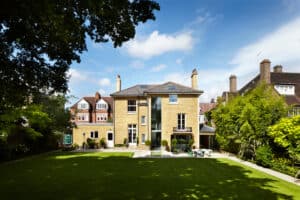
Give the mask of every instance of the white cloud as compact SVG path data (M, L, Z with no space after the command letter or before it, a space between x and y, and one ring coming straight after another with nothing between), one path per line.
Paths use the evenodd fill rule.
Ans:
M166 82L170 81L174 82L187 86L191 86L191 83L190 74L185 72L173 72L175 73L170 73L165 76L164 78L164 82Z
M259 63L265 58L271 59L272 65L282 64L284 71L295 72L299 72L300 60L300 18L296 18L296 19L282 26L258 40L239 49L229 63L229 67L227 69L199 70L199 88L205 92L200 98L200 101L205 102L209 102L211 98L215 98L221 95L223 91L229 91L229 75L234 74L237 76L238 88L239 89L252 79L259 73Z
M101 87L104 87L112 85L111 84L110 79L106 78L103 78L98 81L100 82L98 82Z
M106 95L106 91L103 89L99 89L98 91L101 95L102 96Z
M144 68L144 63L143 62L139 60L136 60L130 63L130 67L134 69L140 69Z
M161 71L167 67L165 64L158 64L160 65L155 66L150 70L153 72L157 72Z
M83 81L87 79L87 76L79 71L79 70L74 69L70 69L67 73L68 76L70 76L70 81L73 82L78 82Z
M163 34L161 34L157 31L153 31L148 37L144 38L139 38L129 41L126 45L126 49L130 56L135 57L146 59L163 54L168 52L177 51L187 51L192 49L193 47L193 39L191 33L192 32L185 32L173 35Z
M177 58L175 62L177 63L175 64L181 65L182 63L182 59L178 58L178 60Z

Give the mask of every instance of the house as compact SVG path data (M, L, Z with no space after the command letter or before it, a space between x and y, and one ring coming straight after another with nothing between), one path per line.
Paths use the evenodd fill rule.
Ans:
M146 140L149 140L153 149L161 146L161 141L166 140L170 147L172 138L188 143L193 138L195 148L199 148L199 120L198 116L199 106L199 97L203 92L198 89L198 74L196 69L194 69L191 76L191 87L184 86L173 82L168 82L161 84L139 84L126 89L121 90L121 76L117 76L116 91L109 97L103 97L98 93L93 97L84 97L71 107L71 112L74 117L73 119L77 126L73 131L73 143L82 144L88 138L105 138L109 147L124 143L125 140L130 147L141 148L146 148Z
M229 86L230 90L226 92L223 92L222 97L223 101L226 102L231 98L237 95L243 95L249 91L254 88L261 82L267 83L272 85L277 93L283 96L285 100L286 104L292 106L292 108L289 113L289 115L300 115L300 73L286 72L283 71L283 67L281 65L277 65L273 67L273 72L271 72L271 63L269 59L264 59L260 64L260 73L256 76L239 90L237 90L237 78L235 75L231 75L229 79Z
M115 143L118 144L122 143L124 139L128 139L129 146L145 145L146 140L151 140L151 148L156 148L161 146L161 141L166 140L170 146L172 138L183 140L187 142L192 138L194 141L194 145L197 149L199 146L198 108L199 97L203 92L198 89L198 74L196 69L194 69L191 76L192 87L188 87L172 82L167 82L162 84L142 85L136 85L127 89L121 90L121 83L120 76L117 77L117 91L111 95L114 100L114 125Z
M88 137L93 139L100 140L100 138L105 138L109 147L113 147L113 142L112 138L113 134L113 99L110 97L102 97L97 91L95 96L87 97L83 97L70 108L70 110L72 117L72 121L77 125L73 130L73 142L81 146L85 142Z

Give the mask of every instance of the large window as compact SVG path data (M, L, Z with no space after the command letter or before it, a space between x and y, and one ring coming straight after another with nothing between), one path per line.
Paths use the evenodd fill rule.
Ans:
M79 109L88 109L88 105L85 103L80 103L78 106Z
M77 115L78 121L88 121L89 119L89 115L86 113L78 113Z
M107 121L108 114L106 113L98 113L96 114L97 118L97 121Z
M136 128L136 124L129 124L128 127L128 142L131 143L136 143L136 132L137 134Z
M178 95L174 94L170 95L169 96L169 103L174 104L176 104L178 99Z
M178 116L178 123L177 128L180 130L185 129L185 114L183 113L179 113Z
M136 112L136 106L137 108L136 101L136 100L128 100L128 112Z
M294 95L295 93L295 86L293 85L275 85L274 87L277 91L279 94L286 95Z
M107 104L103 103L98 103L97 105L97 109L100 110L107 110Z
M288 115L292 117L293 116L300 115L300 107L291 107L293 108L288 111Z

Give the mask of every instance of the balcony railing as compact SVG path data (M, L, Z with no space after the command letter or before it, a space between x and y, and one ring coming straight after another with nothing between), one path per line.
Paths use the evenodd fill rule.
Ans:
M192 127L185 127L184 129L176 127L173 127L173 132L180 133L191 133L192 131Z

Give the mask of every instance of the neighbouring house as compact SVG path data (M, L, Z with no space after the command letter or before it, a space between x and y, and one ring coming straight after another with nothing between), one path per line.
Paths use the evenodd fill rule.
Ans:
M199 96L204 92L198 89L198 74L196 69L194 69L191 76L191 87L184 86L173 82L168 82L161 84L141 84L125 89L121 90L121 76L117 76L116 92L109 97L103 97L98 93L93 97L84 97L71 107L71 111L73 115L73 119L77 126L73 131L73 143L82 144L88 138L106 138L109 147L122 144L126 141L128 146L138 148L146 148L146 141L149 140L152 148L157 148L161 146L161 141L165 139L170 147L172 139L177 139L178 143L183 143L180 147L183 151L185 147L193 138L195 148L199 148Z
M82 98L70 108L70 110L72 117L71 121L75 122L76 126L73 130L73 139L72 137L73 142L81 146L82 144L86 142L87 138L96 139L94 140L99 140L104 137L107 142L108 147L114 147L113 134L113 99L110 97L101 97L100 93L96 92L95 96L87 97Z
M286 104L292 106L292 108L289 112L289 116L300 115L300 73L286 72L283 71L283 67L281 65L277 65L273 67L273 72L271 72L271 63L269 59L264 59L260 64L260 73L256 76L239 90L237 90L237 78L235 75L231 75L229 79L229 86L230 90L227 92L223 92L222 97L223 101L226 102L231 98L237 95L243 95L258 85L258 83L262 82L273 85L276 92L284 97Z
M210 149L213 148L214 144L215 136L215 129L213 126L212 122L208 120L205 114L209 112L215 108L217 104L214 100L213 98L210 103L199 103L199 109L200 107L199 114L199 121L200 139L200 147L202 148L206 148Z

